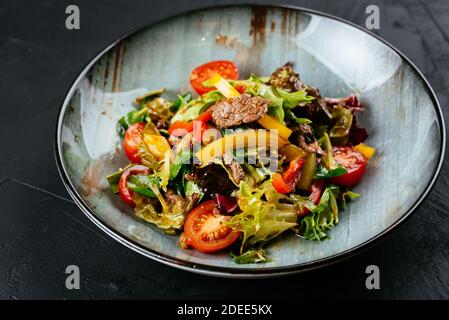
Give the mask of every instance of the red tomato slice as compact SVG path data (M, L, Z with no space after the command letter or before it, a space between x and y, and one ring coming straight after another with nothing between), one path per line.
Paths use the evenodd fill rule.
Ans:
M367 159L358 151L352 147L333 147L333 156L335 162L344 166L348 173L337 177L330 178L330 182L341 186L353 186L357 184L360 180L366 171Z
M142 133L145 127L145 122L139 122L141 123L136 123L130 126L127 130L125 134L124 141L124 150L126 155L131 162L136 163L140 163L141 159L139 155L139 148L142 141Z
M234 80L238 79L238 69L232 61L221 60L217 60L206 63L199 66L192 71L190 77L190 81L192 86L199 95L203 94L216 89L213 87L207 87L203 86L203 82L210 79L214 74L218 73L224 78L228 80Z
M125 170L120 177L119 184L119 194L122 200L127 204L133 207L135 205L132 197L133 193L128 187L127 182L128 184L128 179L130 175L144 174L146 175L150 173L150 171L148 167L141 165L135 165Z
M324 185L324 181L322 180L316 180L311 184L310 188L310 192L309 199L312 200L315 205L319 203L323 190ZM310 211L305 207L302 208L302 209L298 211L298 215L303 216L308 215L306 214Z
M212 253L223 249L229 246L237 240L239 236L240 232L235 232L230 228L223 224L224 221L229 221L231 217L229 216L221 215L214 200L210 200L203 203L189 212L184 225L184 232L190 245L199 251L206 253Z

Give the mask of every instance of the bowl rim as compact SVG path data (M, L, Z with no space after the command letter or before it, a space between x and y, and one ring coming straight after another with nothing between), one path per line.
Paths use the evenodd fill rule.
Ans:
M253 4L244 3L240 4L229 4L209 6L203 6L159 19L139 26L126 33L108 45L91 59L80 71L66 93L58 113L55 134L54 152L57 168L64 185L74 202L89 219L103 231L117 241L134 251L161 263L183 270L213 276L233 278L256 278L281 276L303 272L331 265L346 259L362 252L381 242L408 219L419 208L430 193L435 184L441 170L446 149L446 131L443 113L436 94L428 81L416 65L400 51L388 42L372 32L354 23L339 17L319 11L294 5L272 4ZM377 39L401 57L423 81L428 91L437 115L440 137L441 141L440 146L438 163L427 186L407 211L397 220L393 224L376 235L354 247L327 257L312 261L283 267L253 268L223 267L195 263L166 255L151 249L147 248L115 230L100 218L95 213L76 190L69 178L63 161L61 139L62 126L66 109L80 81L89 71L96 62L120 42L138 32L152 25L178 17L201 11L207 11L213 9L237 8L235 7L259 7L294 10L335 20L355 28Z

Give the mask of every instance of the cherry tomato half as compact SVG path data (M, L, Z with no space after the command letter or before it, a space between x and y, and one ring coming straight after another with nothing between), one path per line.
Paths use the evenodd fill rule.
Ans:
M229 246L237 240L239 236L239 232L236 232L222 223L226 221L229 221L231 217L229 216L222 215L218 209L214 200L210 200L203 203L189 212L185 221L184 228L184 233L188 240L188 244L200 251L204 253L212 253L223 249Z
M334 161L339 164L345 167L347 173L343 175L336 177L331 178L329 182L342 186L353 186L357 184L360 180L366 171L367 159L358 151L352 147L333 147L333 153Z
M190 77L190 81L192 86L199 95L203 94L216 89L213 87L207 87L203 86L203 82L211 78L214 74L218 73L224 78L228 80L234 80L238 79L238 69L232 61L221 60L213 61L201 65L195 68L191 73Z
M139 148L142 141L142 133L145 127L145 123L141 122L140 123L136 123L130 126L127 130L125 134L124 141L124 150L126 155L131 162L136 163L140 163L141 159L139 155Z
M119 194L122 200L127 204L133 207L135 205L132 197L133 193L128 187L128 184L127 186L129 176L132 175L144 174L146 175L150 173L150 171L148 167L141 165L135 165L125 170L120 177L119 184Z

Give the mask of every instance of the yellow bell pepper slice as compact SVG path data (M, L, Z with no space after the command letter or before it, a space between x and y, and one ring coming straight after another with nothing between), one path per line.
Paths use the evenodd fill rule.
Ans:
M170 146L165 137L162 136L157 134L149 134L144 132L142 135L142 139L145 145L146 150L155 156L155 158L159 161L163 160L167 151L170 151Z
M278 130L278 133L280 137L287 140L291 134L292 130L282 124L277 120L269 115L265 115L260 119L258 121L259 124L265 128L269 130Z
M228 81L223 78L217 73L210 79L211 84L216 87L217 90L221 93L227 98L231 98L239 96L240 94Z
M288 142L264 129L258 129L256 130L253 129L242 132L240 132L225 136L207 145L195 154L202 166L206 165L216 158L230 151L247 146L256 146L263 147L280 148L288 143ZM273 145L270 143L272 138L277 139L277 146L273 141Z
M377 148L371 147L363 143L361 143L354 147L354 148L365 156L368 160L371 159L374 154L375 154L376 149Z

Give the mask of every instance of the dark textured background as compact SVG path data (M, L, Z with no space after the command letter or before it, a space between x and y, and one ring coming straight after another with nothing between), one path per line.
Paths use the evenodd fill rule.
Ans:
M83 66L103 48L118 37L137 27L190 9L203 7L210 3L230 4L239 2L200 0L176 1L121 0L113 1L60 1L55 0L27 1L2 0L0 4L0 153L0 299L45 298L65 299L84 298L338 298L449 298L449 191L449 164L445 163L435 188L422 207L390 237L369 251L333 266L294 276L265 280L228 280L197 275L174 269L136 254L108 237L95 227L71 201L57 173L53 152L54 129L57 113L66 91ZM447 119L449 119L449 1L442 0L364 1L299 0L282 2L323 11L364 26L366 5L377 4L381 12L381 28L377 33L404 53L424 72L437 94ZM68 4L78 4L81 11L81 31L65 30L65 9ZM381 272L381 290L369 291L365 288L365 267L370 264L379 265ZM65 290L65 269L68 264L79 265L81 272L81 290ZM274 1L245 1L253 3L269 3Z

